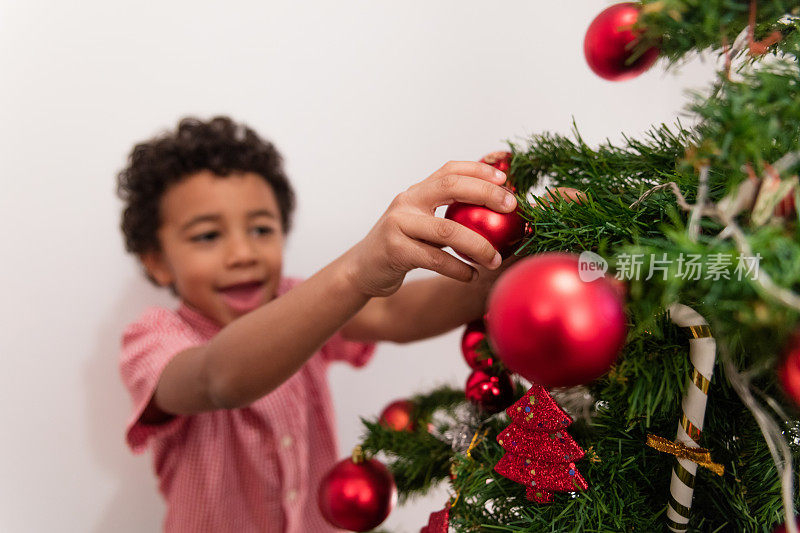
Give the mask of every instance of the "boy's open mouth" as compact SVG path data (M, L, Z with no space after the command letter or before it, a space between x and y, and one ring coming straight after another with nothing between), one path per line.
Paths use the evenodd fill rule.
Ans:
M248 312L260 306L264 301L265 283L258 281L234 285L219 290L225 303L232 309L239 312Z

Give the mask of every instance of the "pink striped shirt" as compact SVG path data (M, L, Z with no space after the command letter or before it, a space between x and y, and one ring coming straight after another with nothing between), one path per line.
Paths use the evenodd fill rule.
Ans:
M159 479L159 489L168 504L163 529L168 532L214 532L325 533L339 531L326 523L318 511L316 496L319 480L337 460L337 452L334 415L326 371L331 361L344 360L357 367L366 364L374 352L375 344L345 340L338 332L296 373L278 388L247 407L230 410L219 410L188 416L178 416L161 425L145 425L139 419L153 394L161 372L172 356L187 348L206 343L221 329L220 325L183 302L176 311L155 307L148 308L123 334L120 367L122 379L133 399L133 410L126 429L126 441L134 453L142 453L148 446L152 449L154 470ZM295 278L282 278L277 292L279 296L301 281Z

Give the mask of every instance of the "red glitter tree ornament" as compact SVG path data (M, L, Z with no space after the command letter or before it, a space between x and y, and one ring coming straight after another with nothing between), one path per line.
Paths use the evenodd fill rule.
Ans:
M428 525L422 527L419 533L448 533L449 529L449 517L450 503L448 502L444 509L430 514Z
M573 421L557 404L542 386L534 384L522 398L506 410L512 423L496 437L506 453L495 466L494 470L505 477L525 486L527 499L540 503L552 503L554 492L570 492L587 489L588 485L577 469L575 462L584 457L584 452L565 430Z
M632 26L638 21L640 4L632 2L625 2L608 7L593 20L586 32L584 42L584 52L586 61L595 74L607 80L620 81L636 77L651 67L660 54L658 47L652 46L631 62L627 62L633 57L634 42L640 36L632 31Z

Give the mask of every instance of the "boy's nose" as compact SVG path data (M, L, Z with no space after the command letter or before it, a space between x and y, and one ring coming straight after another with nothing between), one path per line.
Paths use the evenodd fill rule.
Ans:
M233 237L230 241L226 251L226 261L229 266L235 266L243 264L249 264L254 263L257 259L256 249L252 242L247 237L241 236L237 237Z

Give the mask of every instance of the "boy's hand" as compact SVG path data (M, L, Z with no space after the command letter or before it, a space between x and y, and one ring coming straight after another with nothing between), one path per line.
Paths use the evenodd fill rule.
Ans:
M477 272L474 268L441 249L448 245L461 254L473 258L487 269L494 270L501 264L501 257L483 236L451 220L434 216L435 209L440 206L460 202L482 205L499 212L512 212L516 207L516 198L502 186L506 179L505 174L486 164L477 162L451 162L397 196L366 237L347 252L348 276L351 283L362 293L368 296L387 296L394 293L401 286L407 272L415 268L425 268L460 281L469 282Z

